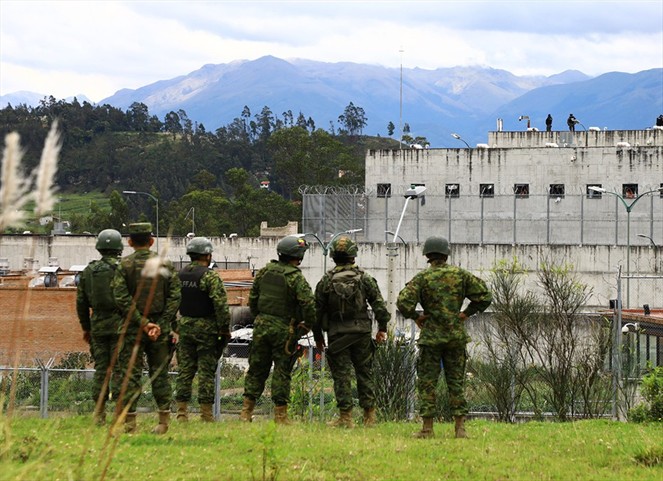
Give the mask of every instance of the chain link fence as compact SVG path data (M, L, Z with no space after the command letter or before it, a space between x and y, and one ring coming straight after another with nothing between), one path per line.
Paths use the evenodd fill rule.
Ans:
M449 191L444 195L426 194L407 207L400 232L406 241L419 241L431 235L445 235L452 243L485 244L630 245L656 245L655 239L663 239L663 195L654 191L634 199L590 191L586 193L553 193L537 195L524 191L508 194L492 193L474 193L462 194L448 186ZM361 227L360 240L376 242L389 240L385 232L395 230L405 202L403 195L393 193L390 188L376 193L356 190L342 191L330 191L308 188L303 190L303 231L315 233L324 240L328 234Z

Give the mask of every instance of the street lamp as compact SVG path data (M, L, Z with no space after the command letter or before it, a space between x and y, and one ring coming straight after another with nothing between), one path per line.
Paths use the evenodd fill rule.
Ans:
M652 246L656 249L658 249L658 247L653 238L644 234L637 234L638 237L645 238L649 240Z
M407 246L407 242L399 235L398 234L398 239L406 246ZM385 231L386 234L394 235L396 234L392 231Z
M626 272L627 291L626 302L626 307L630 308L630 215L633 207L641 198L647 195L663 191L663 187L645 192L639 195L632 200L629 204L624 197L618 193L606 191L604 188L593 186L588 186L589 190L599 193L603 193L612 195L616 197L621 201L627 212L627 249Z
M156 248L157 254L159 251L159 202L157 198L151 194L146 192L142 192L125 190L122 194L131 195L144 195L149 197L155 202L156 206Z
M451 136L458 140L462 141L466 145L468 149L472 149L471 148L467 142L463 139L462 140L461 136L456 133L452 133Z
M362 231L364 229L358 228L350 229L333 234L329 241L326 243L319 238L317 234L313 233L305 233L301 235L305 236L310 236L314 237L321 246L323 250L323 254L324 258L323 263L323 273L326 273L327 258L329 251L329 247L334 240L339 236L345 234L352 234L357 233Z
M408 204L410 200L419 198L426 190L425 186L420 185L407 189L404 195L405 201L401 215L391 243L387 245L388 266L387 271L387 305L390 313L395 314L395 309L396 289L394 275L395 277L395 265L398 247L397 239L401 238L399 234L400 229Z
M394 236L392 242L396 242L404 216L408 203L412 199L416 199L422 195L426 191L426 187L419 185L406 190L404 197L406 198L396 231L394 232Z

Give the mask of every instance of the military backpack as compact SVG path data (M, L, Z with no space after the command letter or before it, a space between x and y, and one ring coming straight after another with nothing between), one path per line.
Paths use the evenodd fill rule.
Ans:
M94 312L107 312L117 310L111 287L111 281L113 280L117 266L117 264L108 262L104 260L97 260L89 264L89 281L87 289L87 294Z
M329 279L327 286L328 305L329 309L328 316L328 326L322 328L331 332L346 333L370 331L371 325L367 310L367 300L362 285L363 271L355 266L354 268L328 273Z

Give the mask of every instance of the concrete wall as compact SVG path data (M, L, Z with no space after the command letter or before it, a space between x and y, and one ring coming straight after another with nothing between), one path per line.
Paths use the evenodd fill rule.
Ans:
M663 244L663 193L645 193L663 187L663 129L636 131L564 132L490 132L488 148L374 150L367 152L365 182L366 200L363 239L373 241L384 239L384 230L395 230L405 202L403 194L413 183L426 185L425 203L411 202L399 233L408 241L421 240L430 235L445 235L460 243L618 244L645 245L650 241L635 234L645 234ZM598 185L610 192L627 197L626 190L629 184L635 184L641 199L624 199L630 206L631 239L626 238L626 206L615 194L598 195L588 190L588 185ZM390 184L391 198L377 197L378 184ZM494 185L494 196L487 198L480 196L483 183ZM528 196L515 197L515 184L528 184ZM551 193L551 187L563 185L564 194ZM448 184L458 185L453 196L448 196ZM322 218L332 218L333 212L325 212ZM619 146L620 142L627 142L630 147ZM552 142L560 147L544 147Z
M536 270L545 259L572 264L582 282L589 284L594 289L589 303L594 306L608 306L609 300L616 298L616 278L618 266L626 266L626 248L622 246L602 246L506 245L487 244L483 245L452 245L451 262L486 278L491 267L499 260L516 258L527 269ZM42 267L51 258L56 258L63 269L68 269L71 265L84 264L98 257L93 236L34 236L0 235L0 257L8 258L11 270L20 270L25 256L40 260ZM389 246L382 243L359 242L358 262L377 279L385 298L389 297L391 287L392 298L415 273L426 267L420 244L397 245L390 275ZM248 261L252 268L259 269L276 256L277 238L239 238L229 239L212 238L215 261ZM631 246L631 275L648 275L661 276L663 272L663 251L649 246ZM333 266L333 262L322 255L323 249L315 239L310 239L312 245L300 267L313 289L325 270ZM653 307L663 307L663 285L659 284L656 291L652 291L654 283L631 281L631 305L638 306L648 302ZM164 239L159 242L161 250L167 249L167 257L176 263L180 260L189 260L185 253L186 238ZM127 256L131 251L127 246L123 254ZM534 275L529 287L534 288ZM654 292L658 298L652 299Z

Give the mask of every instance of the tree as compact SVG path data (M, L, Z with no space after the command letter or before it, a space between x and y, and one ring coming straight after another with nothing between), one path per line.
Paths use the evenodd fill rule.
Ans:
M143 132L147 131L148 127L149 113L148 108L145 104L137 102L133 102L130 106L129 110L127 112L127 116L129 120L129 124L134 131Z
M347 133L352 136L361 135L367 123L367 119L363 108L356 106L351 102L345 109L343 114L338 117L338 121Z
M296 196L298 187L304 184L316 184L337 185L349 181L339 177L339 171L355 171L359 169L348 149L340 142L324 130L316 130L311 133L301 127L294 127L289 129L283 129L273 133L269 141L269 149L274 160L273 169L274 183L278 185L282 194L290 199Z
M387 132L389 137L392 137L394 133L395 129L395 125L393 124L390 120L387 126Z
M175 111L171 111L165 115L164 120L164 129L165 131L173 134L173 139L176 139L177 134L182 132L182 128L179 116Z

